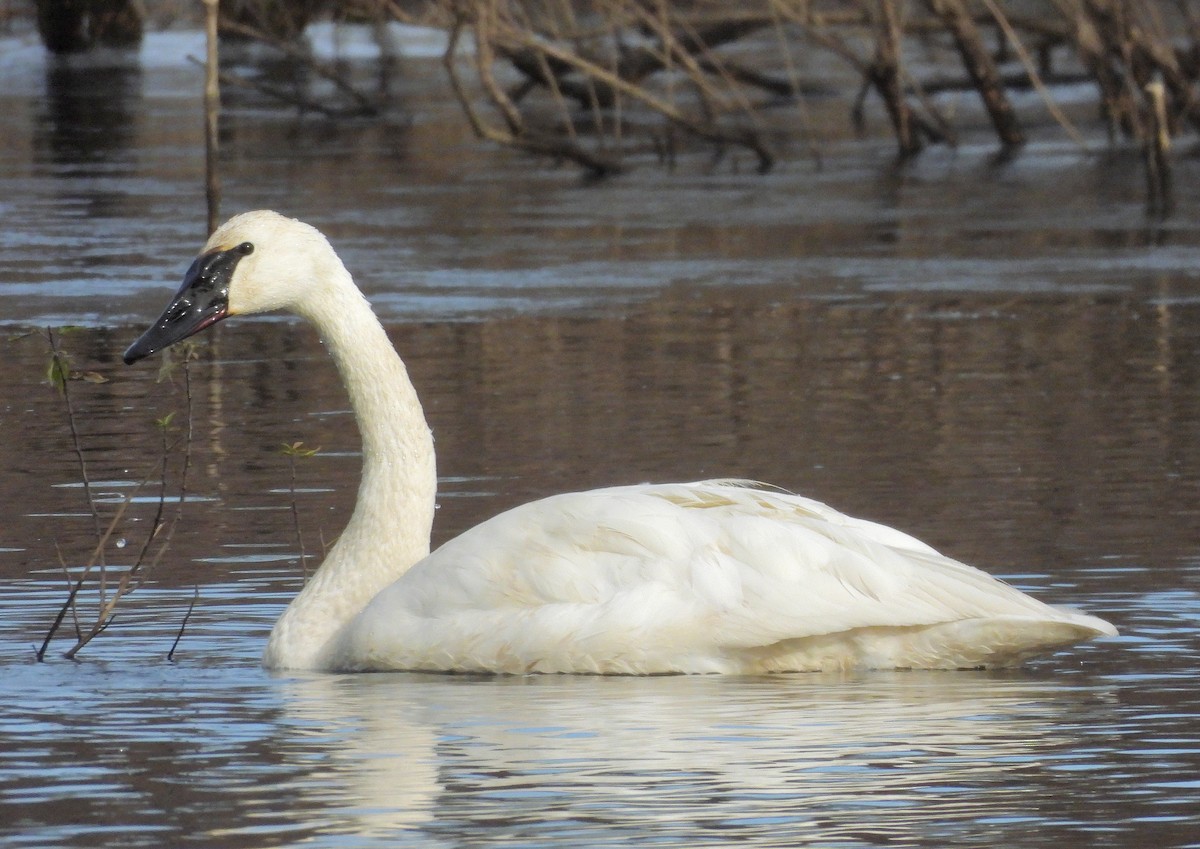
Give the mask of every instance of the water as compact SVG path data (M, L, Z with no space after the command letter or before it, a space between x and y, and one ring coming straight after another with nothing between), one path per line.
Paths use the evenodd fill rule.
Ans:
M192 34L152 35L137 65L112 59L52 67L19 38L1 42L0 316L7 327L0 394L3 525L0 558L0 842L14 847L607 845L1200 846L1200 221L1192 195L1161 225L1143 218L1138 171L1123 153L1082 155L1046 128L1016 161L994 163L983 145L891 168L885 140L833 140L821 170L798 159L764 180L729 162L666 174L652 166L598 187L472 141L418 48L395 82L401 105L390 124L332 123L230 93L222 161L227 210L276 205L325 229L374 301L410 367L437 437L441 480L437 540L528 498L582 486L729 475L768 480L907 530L1052 602L1076 604L1113 620L1123 633L1011 672L623 679L267 675L256 660L271 624L302 579L301 548L313 564L349 515L358 471L357 441L336 375L311 330L287 320L229 322L208 337L191 367L189 498L166 555L77 662L62 661L63 637L41 665L31 658L96 541L62 400L45 386L45 324L82 326L61 339L75 369L95 376L69 385L83 451L105 521L134 492L108 547L108 592L139 549L156 510L163 436L153 421L175 411L168 441L186 433L188 384L180 372L157 384L155 365L121 366L118 354L162 306L203 237L197 71L179 58L200 48ZM279 446L298 441L321 452L291 463ZM174 662L164 659L198 593ZM1182 159L1179 182L1195 181L1196 160ZM99 592L89 584L80 607L94 612ZM166 480L178 484L179 456L172 454Z

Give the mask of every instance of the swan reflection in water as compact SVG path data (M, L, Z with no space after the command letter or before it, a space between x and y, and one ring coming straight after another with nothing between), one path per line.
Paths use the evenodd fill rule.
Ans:
M1051 767L1105 758L1093 740L1083 747L1077 729L1096 726L1094 712L1111 709L1106 691L1027 674L879 672L852 676L819 673L799 676L610 678L561 676L313 675L281 680L289 725L293 726L297 792L318 789L327 830L368 837L407 832L442 837L456 845L474 836L559 838L581 846L621 837L696 845L720 836L774 846L847 839L928 844L931 838L950 838L981 818L1037 819L1045 799L1070 800L1078 772Z

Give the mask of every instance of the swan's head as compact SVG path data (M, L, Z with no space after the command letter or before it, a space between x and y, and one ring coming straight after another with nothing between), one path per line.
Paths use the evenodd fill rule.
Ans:
M266 210L238 214L215 231L185 275L183 283L158 320L123 353L127 365L185 339L230 316L280 310L302 311L302 305L331 270L329 264L341 265L324 236L312 226Z

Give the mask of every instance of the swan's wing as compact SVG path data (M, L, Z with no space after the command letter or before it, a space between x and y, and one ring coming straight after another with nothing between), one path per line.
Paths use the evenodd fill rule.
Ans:
M407 666L416 655L442 656L445 668L576 668L594 658L623 658L630 671L642 671L662 662L701 664L702 657L868 628L908 628L962 620L1007 617L1055 619L1058 612L977 570L944 557L922 543L891 528L850 518L810 499L729 482L627 487L556 496L503 513L442 546L378 596L350 627L355 654L404 650L384 665Z

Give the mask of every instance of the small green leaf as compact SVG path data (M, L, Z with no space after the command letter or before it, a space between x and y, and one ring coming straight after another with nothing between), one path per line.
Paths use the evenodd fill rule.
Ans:
M170 426L172 421L176 414L174 410L164 416L155 420L156 426L161 430L166 431Z
M290 444L286 443L281 444L281 451L284 455L292 457L310 457L316 455L321 451L321 447L311 448L305 448L303 442L297 441Z
M64 352L56 351L51 357L47 367L46 376L47 381L60 395L66 392L66 382L69 378L69 368L67 364L68 357Z

